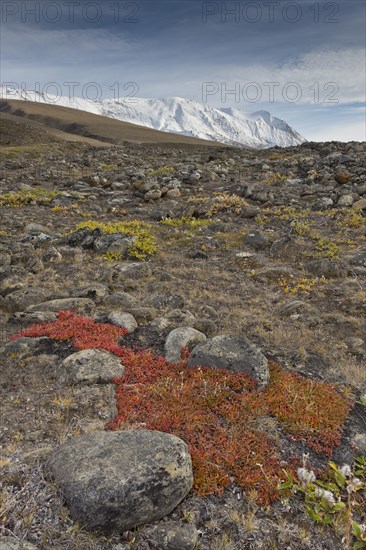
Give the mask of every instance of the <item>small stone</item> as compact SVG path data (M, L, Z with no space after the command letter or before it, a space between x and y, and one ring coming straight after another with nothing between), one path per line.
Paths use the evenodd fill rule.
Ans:
M304 267L311 274L315 276L329 278L337 278L342 277L346 274L346 270L343 264L332 260L328 258L320 258L307 262Z
M152 536L153 546L159 550L194 550L197 544L199 534L197 530L193 525L185 524L180 524L176 522L169 521L160 524L155 527Z
M349 194L348 194L341 196L338 200L337 205L340 207L351 207L354 202L353 196Z
M144 195L145 202L146 201L157 200L161 198L162 194L161 190L159 189L153 189L149 191Z
M304 302L300 300L295 300L288 303L287 303L279 308L279 312L280 316L285 317L287 317L291 315L296 311L301 308L305 307L305 302Z
M165 344L165 358L170 362L175 364L181 362L181 353L185 347L194 344L205 342L207 338L203 333L190 327L181 327L175 329L168 334Z
M292 185L298 185L302 183L303 181L303 180L299 178L296 178L292 179L287 179L285 180L285 184Z
M120 311L112 311L108 316L108 321L113 324L122 328L128 329L129 334L133 332L138 328L138 324L134 316L129 313L124 312Z
M118 280L121 280L121 282L126 279L141 279L152 275L152 270L150 266L147 262L134 262L128 263L124 262L126 263L119 264L114 267L115 272Z
M211 320L212 319L200 318L196 318L194 324L194 328L209 337L214 336L217 332L217 328L216 323Z
M12 537L0 537L0 546L1 550L38 550L38 547L37 547L30 543L26 541L17 539Z
M352 208L357 211L362 210L366 210L366 199L363 198L353 203Z
M244 240L244 243L251 246L256 250L262 250L268 247L268 240L263 234L258 231L253 231L246 236Z
M151 307L134 307L136 308L131 308L129 309L129 313L131 313L136 320L138 324L144 324L149 322L156 318L158 315L158 313L156 309Z
M236 257L241 258L250 258L254 256L254 254L249 252L238 252L240 253L236 253Z
M340 184L345 184L349 182L352 178L352 174L346 170L344 170L336 173L335 177L334 175L336 182Z
M334 201L329 197L321 197L312 207L314 211L319 211L324 210L330 208L334 205Z
M181 193L179 189L177 188L172 188L174 189L169 189L166 194L167 199L168 198L173 198L171 199L177 198L181 196Z
M75 297L85 298L89 298L96 302L96 303L100 303L102 299L109 295L108 287L100 283L95 283L86 285L76 289L72 292Z
M192 313L188 310L174 309L165 315L169 322L171 326L179 327L186 326L193 327L195 322L195 318Z
M43 252L43 261L53 263L57 263L62 261L62 254L54 247L52 246Z

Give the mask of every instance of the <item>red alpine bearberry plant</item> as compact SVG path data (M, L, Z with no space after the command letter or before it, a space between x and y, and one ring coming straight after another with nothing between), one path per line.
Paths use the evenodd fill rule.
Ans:
M318 453L329 455L341 440L343 424L349 412L351 402L328 384L313 381L285 370L275 363L270 361L270 382L264 390L258 392L255 382L248 375L204 366L193 369L186 368L187 350L183 352L181 362L175 366L149 349L133 350L117 343L128 331L109 324L101 324L71 312L59 312L57 321L33 325L23 330L12 338L45 336L57 340L69 340L78 349L98 348L112 352L120 358L126 368L123 377L112 380L117 386L116 394L118 415L106 427L111 430L124 429L152 429L174 434L187 442L191 453L194 470L194 488L199 495L219 494L234 480L244 490L255 490L259 503L266 504L278 498L278 485L285 468L292 472L294 456L284 463L277 443L257 427L261 417L275 417L290 436L303 442Z

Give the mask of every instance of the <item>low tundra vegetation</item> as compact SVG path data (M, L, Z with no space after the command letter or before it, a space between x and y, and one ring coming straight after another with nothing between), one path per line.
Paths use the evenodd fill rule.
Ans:
M131 247L129 251L130 256L139 260L145 260L150 256L157 252L157 245L154 237L151 231L151 225L136 220L121 222L113 222L105 223L92 220L87 220L87 221L80 223L75 230L86 228L93 230L98 228L105 234L109 235L119 233L125 234L136 237L136 241ZM109 255L107 254L106 259L117 259L114 254Z
M366 547L366 517L365 513L366 465L366 457L355 457L353 466L345 465L340 467L330 460L329 468L318 478L308 464L308 455L304 455L302 467L298 467L296 477L285 470L286 480L280 483L279 488L282 500L288 502L290 497L295 494L303 494L306 511L312 519L319 524L331 526L339 533L344 535L343 540L345 550L359 550Z
M60 193L56 191L52 191L47 189L41 188L34 188L30 189L22 190L15 192L10 192L0 195L0 207L7 207L18 208L26 205L30 203L34 202L42 204L48 204L56 197L60 195Z
M107 324L101 324L71 312L59 312L57 321L32 325L11 338L47 336L55 340L70 340L76 349L98 348L109 351L119 357L125 366L125 373L112 381L117 385L116 395L118 415L106 425L110 430L140 428L164 431L181 437L189 445L194 469L194 489L198 495L220 494L233 480L245 491L255 492L257 502L264 505L279 498L278 487L284 477L283 467L295 480L299 457L290 450L285 459L276 440L258 429L259 418L272 417L278 421L291 449L291 441L301 442L321 455L330 456L342 438L342 428L351 407L351 399L328 384L308 379L284 369L270 360L270 384L262 391L257 390L255 381L245 374L206 367L187 369L186 364L188 350L183 351L181 363L174 365L147 349L130 349L122 344L126 330Z

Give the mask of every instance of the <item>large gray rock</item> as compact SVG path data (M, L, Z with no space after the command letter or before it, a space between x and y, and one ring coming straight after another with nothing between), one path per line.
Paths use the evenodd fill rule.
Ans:
M119 358L113 354L103 350L95 349L86 349L73 354L64 359L59 368L60 378L63 383L76 384L84 383L88 384L101 383L109 383L113 377L121 377L124 371L124 367Z
M115 292L107 296L103 300L103 305L110 307L116 307L121 308L126 310L130 308L137 307L138 303L135 297L130 294L126 292L121 291L119 292Z
M44 289L38 288L27 288L23 289L20 289L7 294L3 303L3 305L7 310L16 311L23 311L27 307L40 303L44 302L49 297Z
M95 432L70 439L54 452L46 466L47 470L59 486L69 507L72 517L88 530L96 530L106 533L125 531L139 525L152 522L160 519L172 511L185 497L191 489L193 481L192 463L187 445L180 439L175 436L157 431L137 430L118 432Z
M347 272L345 264L338 261L335 261L329 258L320 258L309 261L304 265L306 271L315 276L329 278L337 278L344 277Z
M15 354L22 357L29 356L33 355L36 351L39 345L43 342L49 339L46 337L39 337L35 338L29 337L20 337L5 344L4 351L7 355Z
M90 314L95 311L95 303L91 299L85 298L64 298L52 300L31 306L26 309L26 312L41 311L49 311L54 312L62 310L75 310L79 312Z
M221 335L208 340L205 343L197 345L192 351L187 363L187 367L205 366L226 369L236 372L240 372L247 373L258 382L259 387L263 387L268 384L270 376L267 359L262 353L249 339L244 336L238 335Z
M201 332L190 327L181 327L173 330L168 334L165 344L165 358L172 363L177 364L181 359L181 353L183 349L187 346L191 344L196 344L201 343L206 341L206 336Z

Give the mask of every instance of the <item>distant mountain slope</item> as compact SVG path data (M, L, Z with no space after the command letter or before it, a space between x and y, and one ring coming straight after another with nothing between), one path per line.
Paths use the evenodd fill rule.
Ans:
M33 125L37 123L37 127L60 139L86 142L98 146L113 144L117 145L132 144L164 144L182 146L219 146L217 142L203 140L191 137L162 132L156 130L84 111L69 108L57 105L53 105L37 102L0 99L0 115L2 123L6 120L23 120L31 121Z
M268 111L260 111L250 114L246 114L239 110L228 108L215 108L190 100L176 97L159 99L139 99L135 98L125 99L94 101L85 100L80 98L70 99L66 97L46 96L37 92L0 88L0 97L7 99L29 101L40 103L48 103L85 111L161 131L234 145L239 145L257 148L262 148L276 146L286 147L300 144L307 141L284 121L273 116Z

